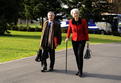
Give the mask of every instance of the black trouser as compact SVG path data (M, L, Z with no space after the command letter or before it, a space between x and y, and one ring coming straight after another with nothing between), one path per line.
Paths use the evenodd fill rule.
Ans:
M85 45L86 40L82 40L84 41L72 41L73 48L76 59L77 66L80 74L83 74L83 53Z
M47 55L47 57L49 52L50 58L50 68L54 69L52 68L54 68L55 58L55 49L52 49L48 47L47 49L44 49L43 54L48 54ZM46 59L47 59L46 57L43 61L44 68L45 66L47 69L47 63ZM47 53L45 53L45 52L46 52Z

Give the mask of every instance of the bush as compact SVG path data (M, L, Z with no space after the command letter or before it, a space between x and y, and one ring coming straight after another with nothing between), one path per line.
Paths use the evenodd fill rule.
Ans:
M61 28L61 32L63 33L67 33L68 28Z
M42 28L36 27L35 28L22 26L18 27L17 25L10 25L6 28L10 30L21 31L42 31Z
M35 28L27 27L26 26L26 31L35 31Z
M0 35L4 35L5 33L6 31L8 35L7 26L7 24L3 22L0 21Z
M108 31L106 35L112 35L112 32L110 31Z
M116 36L120 36L120 33L117 31L112 31L112 35Z
M103 32L100 30L95 30L95 34L101 34Z
M18 30L18 26L17 25L13 25L12 27L11 25L11 30Z
M88 33L93 34L94 31L92 30L88 30Z
M0 28L0 35L4 35L5 31L6 31L5 27L1 25Z
M99 30L102 32L100 33L106 35L107 33L107 32L103 30Z
M36 27L35 26L35 31L42 31L42 28Z
M18 31L26 31L26 27L22 26L20 26L19 28L18 26Z

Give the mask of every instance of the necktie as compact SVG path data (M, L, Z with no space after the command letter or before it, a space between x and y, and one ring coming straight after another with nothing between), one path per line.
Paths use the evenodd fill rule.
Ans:
M51 23L50 21L48 28L49 26L49 30L51 26Z
M51 21L48 26L48 29L47 40L49 36L49 32L51 25Z

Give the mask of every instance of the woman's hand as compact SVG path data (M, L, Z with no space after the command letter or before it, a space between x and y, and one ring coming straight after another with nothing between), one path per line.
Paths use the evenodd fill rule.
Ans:
M65 40L66 44L68 42L68 38L66 38Z
M89 42L87 42L87 48L89 48Z

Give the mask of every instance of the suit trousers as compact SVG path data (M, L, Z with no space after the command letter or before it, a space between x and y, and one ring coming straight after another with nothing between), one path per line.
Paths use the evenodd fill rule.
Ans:
M79 74L83 74L83 53L85 45L86 40L82 40L84 41L72 41L73 48L76 59L77 66L78 68Z
M50 68L53 69L54 68L55 58L55 49L52 49L48 47L42 51L44 52L42 53L47 54L47 57L49 53L50 57L49 55L50 58ZM43 61L44 68L45 66L47 69L47 59L46 57ZM44 53L45 52L47 53Z

